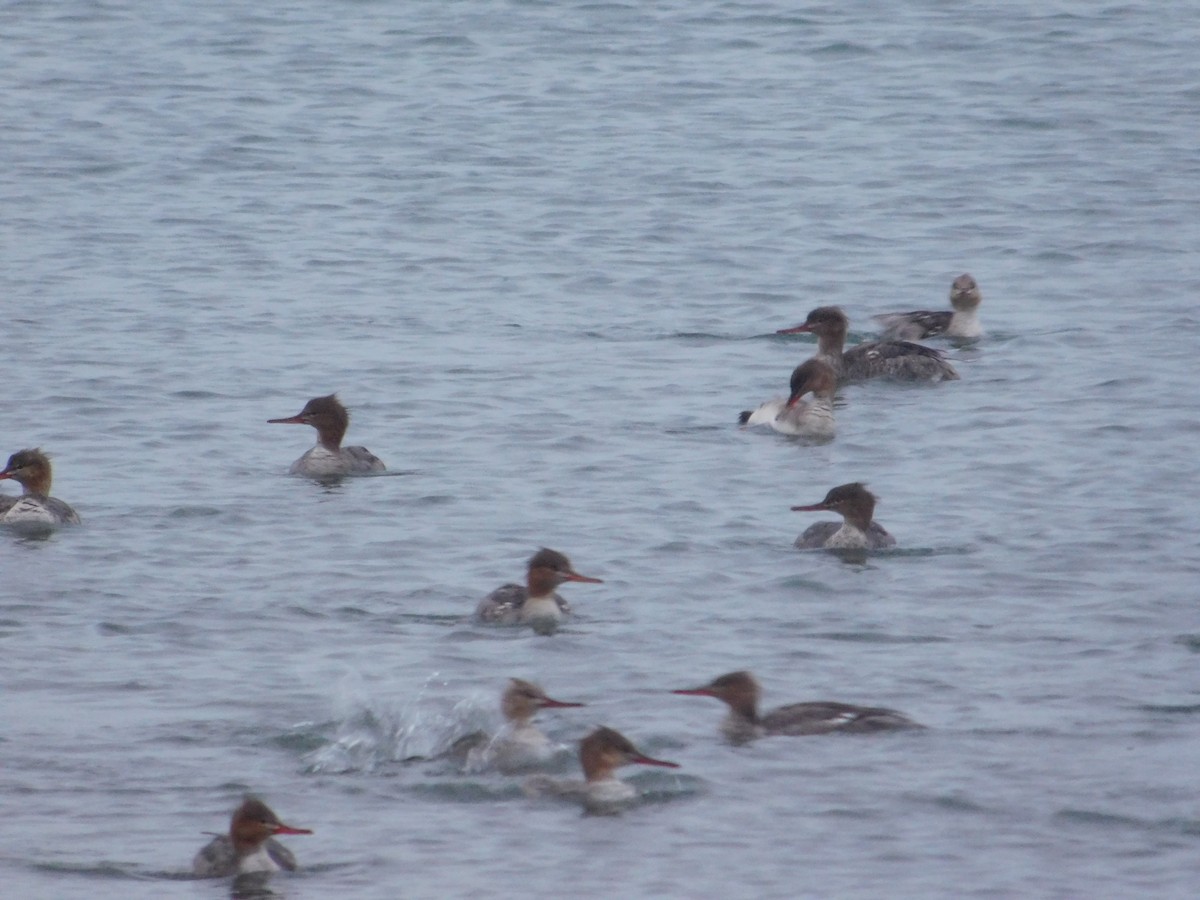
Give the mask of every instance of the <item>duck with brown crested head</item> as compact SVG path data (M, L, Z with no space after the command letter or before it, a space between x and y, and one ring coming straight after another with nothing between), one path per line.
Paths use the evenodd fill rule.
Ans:
M941 351L908 341L884 340L862 343L848 350L843 350L849 325L847 317L839 307L829 306L812 310L802 325L779 330L778 334L813 333L818 337L818 350L816 357L831 365L842 383L878 378L912 382L923 381L934 382L959 379L958 375Z
M836 433L833 410L834 395L837 385L837 377L832 367L822 359L813 358L795 368L790 379L790 394L786 399L778 398L765 402L753 411L743 411L739 417L739 423L744 426L767 425L779 433L819 440L832 439ZM803 397L811 393L811 399L806 402Z
M866 707L831 701L802 702L783 706L761 716L758 711L761 689L756 679L747 670L727 673L700 687L674 690L674 694L712 697L725 703L730 708L720 730L733 743L742 743L760 737L774 735L794 736L833 733L865 733L908 728L922 728L919 724L897 711L881 707Z
M504 625L530 625L538 633L551 633L556 629L563 616L571 611L566 601L556 593L556 588L565 582L604 583L599 579L582 575L575 571L569 559L562 553L543 547L530 558L527 564L526 585L508 583L495 590L478 604L475 615L478 621Z
M501 697L501 711L505 721L504 727L493 736L480 732L458 739L447 755L464 758L466 770L473 771L495 769L504 772L520 771L546 762L562 748L547 737L532 721L539 710L584 707L583 703L562 701L549 697L538 684L519 678L511 678Z
M873 517L877 498L861 482L853 482L830 489L823 500L815 504L791 507L792 511L830 511L842 515L843 522L819 522L807 528L794 542L798 549L877 550L896 546L896 541Z
M884 328L881 339L914 341L941 336L973 341L984 334L978 317L982 296L976 281L970 274L964 273L953 280L950 291L951 310L928 311L924 310L876 315L871 318Z
M42 526L81 523L78 514L65 502L49 496L52 482L52 467L49 459L39 448L18 451L10 456L6 466L0 473L0 480L11 479L21 484L24 493L19 497L0 496L0 524Z
M312 834L312 830L292 827L281 822L274 812L260 799L248 795L233 814L228 834L218 835L198 852L193 861L193 872L200 877L222 877L297 869L297 862L291 851L274 839L274 835L291 834Z
M634 764L673 768L677 768L679 764L650 757L638 750L628 738L611 728L599 727L581 741L579 753L580 762L585 777L585 781L555 779L547 776L534 776L526 780L523 789L528 796L537 797L552 796L582 802L588 811L603 813L614 812L639 796L635 788L616 777L615 769L627 765Z
M349 422L349 414L335 394L310 399L299 413L290 417L271 419L267 423L309 425L318 431L318 443L293 463L288 472L313 478L328 478L376 474L386 470L384 463L362 446L341 447Z

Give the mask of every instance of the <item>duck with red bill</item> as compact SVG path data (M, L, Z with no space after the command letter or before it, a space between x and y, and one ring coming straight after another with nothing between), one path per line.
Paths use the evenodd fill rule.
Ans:
M883 527L872 519L877 499L861 482L855 482L833 487L819 503L791 507L792 511L808 512L827 511L835 512L843 517L843 522L819 522L806 529L794 542L798 549L876 550L894 547L897 542Z
M564 615L570 614L571 609L566 600L556 593L556 588L566 582L601 584L602 580L577 573L565 555L549 548L542 548L527 562L527 577L525 585L510 583L503 585L484 598L477 606L475 616L478 621L503 625L528 625L541 634L550 634L555 631Z
M273 839L277 835L312 835L312 830L285 825L262 800L248 795L233 814L228 834L218 835L198 852L193 862L193 872L200 877L222 877L297 869L296 858L289 849Z
M958 375L941 351L908 341L885 340L862 343L846 351L844 346L849 324L847 317L840 308L831 306L813 309L801 325L778 330L778 334L814 333L818 339L818 350L815 357L830 364L842 383L878 378L912 382L934 382L959 379Z
M669 768L678 768L680 764L655 758L641 752L628 738L611 728L599 727L581 741L579 755L585 781L555 779L544 776L533 776L524 785L525 794L535 797L553 796L582 802L587 811L595 813L613 813L636 799L639 795L635 788L615 776L615 769L632 764Z
M712 697L728 705L729 710L720 730L730 742L741 743L760 737L772 735L807 735L837 732L863 733L894 729L922 727L897 711L880 707L867 707L831 701L802 702L781 707L761 716L758 711L761 689L756 679L748 671L737 671L720 676L708 684L696 688L673 690L673 694Z
M767 425L779 433L813 439L826 440L832 439L836 432L833 413L834 396L838 380L832 368L822 360L813 358L798 366L791 375L789 396L785 400L777 397L762 404L756 409L740 412L739 423L744 426ZM804 402L803 397L811 393L811 399Z
M539 684L519 678L511 678L501 697L501 711L506 723L494 736L481 731L459 738L445 755L464 759L466 770L474 772L492 769L507 773L530 769L547 763L566 748L548 738L534 723L534 718L540 710L584 707L583 703L562 701L549 697Z
M289 417L269 419L268 424L293 424L308 425L316 429L318 434L318 443L292 464L290 473L318 479L373 474L385 471L385 464L364 447L358 446L341 447L341 443L349 424L349 414L335 394L310 399L298 414Z

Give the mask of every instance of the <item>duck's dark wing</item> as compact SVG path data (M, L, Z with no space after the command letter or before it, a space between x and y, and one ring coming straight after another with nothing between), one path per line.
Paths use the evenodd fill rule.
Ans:
M520 621L521 608L528 598L528 587L509 582L497 589L480 601L476 610L476 618L482 621L497 622L504 624L512 624ZM567 614L572 611L568 603L561 595L555 593L554 599L562 613Z
M56 518L65 523L70 524L80 524L80 519L77 513L65 502L53 497L48 497L45 501L46 506Z
M480 601L476 611L476 617L482 621L500 622L514 621L517 616L528 595L526 586L513 583L508 583L495 590Z
M285 846L273 838L268 838L265 844L266 851L272 860L283 870L292 871L296 870L298 865L294 854Z
M760 722L769 734L788 735L801 735L837 732L861 733L894 729L920 727L917 723L900 713L892 709L864 707L832 701L816 701L785 706L768 713Z
M919 340L944 334L950 326L953 311L933 311L920 310L907 312L877 315L871 318L884 328L883 339L910 341Z
M867 531L867 536L871 549L884 549L896 546L896 539L877 522L872 520Z
M351 474L362 474L385 471L386 467L382 461L363 446L351 446L340 449L343 457L347 459L347 471Z
M848 380L859 380L880 377L909 381L929 381L956 380L959 376L941 351L908 341L876 341L858 345L843 354L843 377Z
M197 853L193 861L193 873L200 877L225 877L235 874L237 870L237 860L230 837L226 834L215 837Z

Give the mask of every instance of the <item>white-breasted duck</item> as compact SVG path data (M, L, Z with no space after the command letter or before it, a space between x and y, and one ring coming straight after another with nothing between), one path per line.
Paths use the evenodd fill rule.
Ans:
M494 591L478 603L475 616L480 621L504 625L528 624L540 633L550 633L556 628L563 615L571 612L568 602L556 593L556 588L565 582L604 583L599 579L582 575L575 571L569 559L562 553L543 547L528 560L526 585L507 583Z
M20 450L9 457L6 467L0 473L0 480L11 479L22 485L23 493L20 497L0 496L0 524L43 526L41 525L80 524L80 516L66 503L49 495L52 481L52 468L49 458L37 448Z
M779 433L821 440L834 438L836 431L833 409L834 396L837 385L837 377L832 367L822 359L813 358L796 367L790 378L790 394L786 399L776 398L762 404L753 411L743 411L739 416L739 423L744 426L767 425ZM802 398L810 393L812 398L806 401Z
M884 328L881 339L913 341L942 336L967 340L976 339L984 335L978 314L982 296L976 281L970 274L964 273L952 281L949 297L952 309L935 311L923 310L875 315L871 318Z
M316 478L377 474L386 470L384 463L363 446L342 447L341 443L349 424L349 414L335 394L310 399L299 413L290 417L267 420L273 424L298 424L313 426L318 432L318 443L294 462L290 468L290 473Z
M637 798L637 789L616 777L615 770L623 766L633 764L673 768L679 768L679 764L650 757L638 750L628 738L611 728L599 727L581 741L579 755L585 781L557 779L546 776L533 776L526 780L523 789L528 796L535 797L551 796L581 802L588 811L596 813L612 813Z
M289 849L274 839L274 835L293 834L312 834L311 830L285 825L264 802L248 795L233 814L228 834L218 835L197 853L193 862L193 872L200 877L222 877L297 869L297 861Z
M447 755L462 757L469 772L493 768L503 772L518 771L545 763L561 748L547 737L532 721L539 710L583 707L583 703L562 701L549 697L539 684L515 677L510 679L501 697L501 711L505 721L504 727L493 736L480 732L458 739Z

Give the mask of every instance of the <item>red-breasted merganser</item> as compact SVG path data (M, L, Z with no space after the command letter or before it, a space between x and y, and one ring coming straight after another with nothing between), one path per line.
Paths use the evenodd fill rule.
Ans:
M201 877L217 877L297 869L297 862L291 851L273 839L273 835L292 834L312 834L311 830L292 827L281 822L273 811L262 800L248 796L233 814L228 835L218 835L198 852L193 862L194 873Z
M917 311L876 315L871 318L883 326L882 339L911 341L940 336L964 339L973 339L981 337L983 332L979 319L979 307L983 298L974 278L965 272L953 281L950 291L952 310L932 311Z
M494 736L479 732L459 739L449 753L456 756L465 753L466 768L471 772L494 768L502 772L518 771L546 762L560 748L533 724L533 718L539 710L553 708L574 708L586 705L578 702L564 702L549 697L539 685L519 678L511 678L501 698L501 711L507 724Z
M817 439L832 439L836 432L833 414L833 403L837 382L836 374L830 365L818 358L813 358L800 365L793 371L790 381L790 396L786 399L776 398L764 403L754 410L740 412L739 421L744 426L767 425L780 433ZM807 393L813 394L809 403L800 399Z
M267 420L274 424L300 424L313 426L318 431L318 443L292 464L290 473L316 478L372 474L385 471L385 464L362 446L341 447L349 422L348 413L335 394L311 399L296 416Z
M586 781L554 779L547 776L533 776L527 779L523 787L526 794L532 797L555 796L580 802L591 812L612 812L637 797L636 789L616 777L615 770L622 766L633 764L678 768L677 763L656 759L643 754L621 733L606 727L599 727L580 742L579 757Z
M789 704L760 716L758 710L761 689L756 679L748 671L737 671L720 676L708 684L698 688L675 690L674 694L713 697L728 705L729 711L720 729L727 739L735 743L742 743L762 736L775 735L795 736L836 732L863 733L894 729L923 727L897 711L878 707L865 707L836 702L820 701Z
M844 522L819 522L806 529L795 541L795 546L800 549L878 550L895 546L896 541L883 527L872 519L877 498L861 483L856 482L838 486L829 490L822 502L804 506L792 506L791 510L809 512L826 510L840 514Z
M0 473L0 480L11 479L22 485L23 493L20 497L0 496L0 523L19 525L45 525L80 524L80 519L76 512L65 502L49 496L52 479L52 470L50 461L40 449L24 449L10 456L6 466Z
M815 333L818 338L818 358L827 362L833 367L841 382L857 381L880 377L906 381L937 381L958 379L958 374L939 350L907 341L876 341L859 344L847 351L843 349L849 321L842 310L836 307L820 307L811 311L803 324L776 332L781 334L802 333Z
M527 586L511 583L501 586L479 602L475 617L481 621L506 625L529 624L539 633L547 634L553 632L564 614L570 613L570 607L564 599L555 593L555 589L564 582L603 583L600 579L584 576L576 572L565 554L543 547L528 560Z

